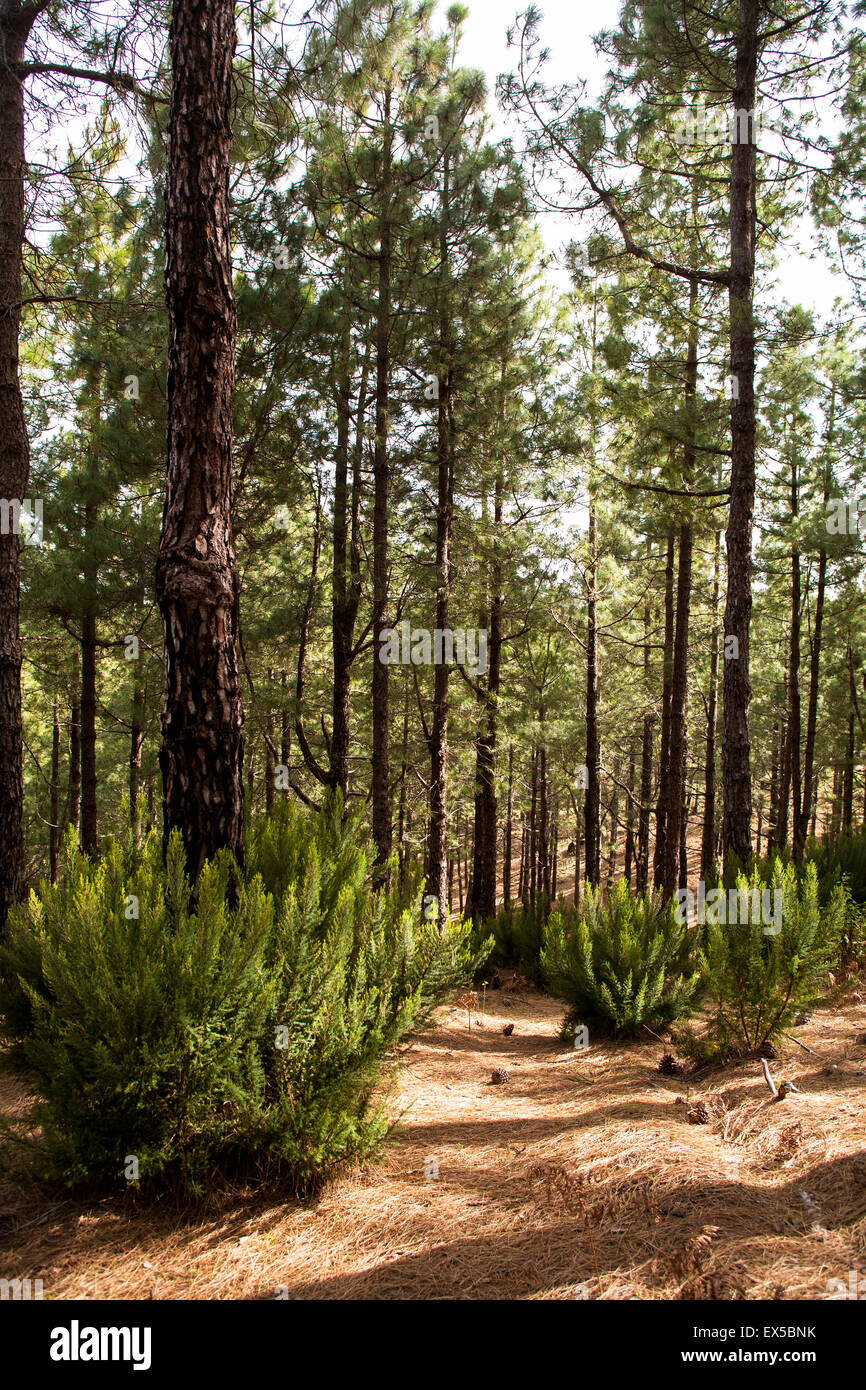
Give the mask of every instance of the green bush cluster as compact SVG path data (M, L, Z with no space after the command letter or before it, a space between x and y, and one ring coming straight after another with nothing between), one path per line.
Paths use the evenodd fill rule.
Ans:
M660 895L632 895L623 879L606 895L588 887L579 913L553 913L546 926L541 954L542 972L552 992L565 1000L568 1009L563 1022L564 1037L579 1023L620 1036L635 1036L643 1024L653 1029L666 1026L689 1009L696 998L699 983L694 936L685 925L677 922L671 908L663 904Z
M737 881L740 910L723 922L708 923L700 953L701 971L712 1000L708 1033L720 1056L759 1050L778 1039L800 1009L810 1006L818 996L821 978L837 955L848 912L848 899L843 889L835 888L824 911L820 907L817 874L814 864L808 865L801 880L793 864L776 860L770 885L765 884L757 871L748 879L741 874ZM770 932L760 911L756 911L764 889L782 895L779 928Z
M388 1128L382 1097L387 1056L432 1007L477 970L482 953L472 953L468 924L440 931L422 917L419 886L371 893L368 856L354 821L344 825L339 801L314 816L302 816L287 802L250 834L248 873L239 876L228 855L219 856L202 872L193 901L178 837L170 845L164 865L158 841L150 839L139 854L112 844L100 864L92 864L67 840L63 869L55 886L45 884L11 915L8 939L0 953L0 1011L6 1036L17 1045L35 1076L37 1098L23 1128L41 1134L33 1149L39 1169L67 1183L120 1181L136 1172L140 1183L194 1190L231 1174L266 1175L298 1193L316 1188L339 1163L372 1151Z
M665 1029L706 1003L701 1037L686 1026L677 1032L677 1045L698 1060L717 1059L754 1052L780 1039L798 1011L811 1007L826 984L831 967L845 971L863 967L865 915L842 882L830 887L823 902L817 866L809 862L800 875L792 862L779 858L768 866L758 866L749 879L739 874L733 888L723 895L725 911L707 910L705 922L687 925L680 913L655 894L633 896L624 880L606 894L587 888L579 909L553 913L544 927L539 960L543 978L551 992L565 1001L564 1038L579 1024L616 1036L635 1036L643 1029Z

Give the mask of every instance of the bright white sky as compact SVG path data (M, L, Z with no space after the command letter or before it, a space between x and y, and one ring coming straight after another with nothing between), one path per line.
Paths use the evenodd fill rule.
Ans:
M542 42L550 53L547 71L552 81L583 81L587 84L586 99L590 102L603 85L606 64L595 52L591 37L602 30L617 28L620 0L540 0ZM516 68L516 50L508 48L506 32L514 23L517 14L527 8L527 0L465 0L470 12L464 24L459 56L465 65L479 68L487 77L492 115L495 104L495 86L498 75ZM777 271L779 297L829 315L835 298L848 299L845 279L833 274L824 260L810 258L810 231L805 226ZM539 216L539 226L549 250L555 251L582 233L574 218L545 214ZM518 132L500 110L494 114L496 132L511 133L519 145ZM442 25L451 0L439 0L437 9Z

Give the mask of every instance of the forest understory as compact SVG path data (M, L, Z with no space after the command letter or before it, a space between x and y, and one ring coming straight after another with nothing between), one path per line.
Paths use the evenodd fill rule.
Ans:
M582 1054L558 1041L559 1004L511 973L498 991L487 991L483 1018L452 1004L401 1052L395 1110L402 1113L394 1142L381 1158L331 1183L315 1201L298 1204L246 1189L208 1202L203 1209L87 1200L3 1184L0 1259L43 1281L45 1298L70 1299L830 1299L848 1289L852 1273L866 1279L866 1159L862 1147L862 1110L866 1088L866 1006L862 986L824 1004L769 1063L774 1075L799 1087L781 1103L771 1101L758 1060L673 1078L659 1074L660 1043L601 1044ZM3 1114L21 1104L27 1080L4 1064L0 1079ZM710 1116L705 1124L689 1122L688 1113L703 1102ZM505 1067L508 1082L491 1084L492 1071Z

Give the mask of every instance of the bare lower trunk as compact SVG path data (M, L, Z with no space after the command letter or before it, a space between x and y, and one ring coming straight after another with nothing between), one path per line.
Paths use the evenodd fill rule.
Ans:
M70 719L69 763L66 820L78 834L80 823L81 778L81 715L80 696L76 695L71 704Z
M91 857L96 857L99 848L98 829L96 748L97 741L96 722L96 619L92 612L86 612L82 619L81 666L81 813L80 839L83 852Z
M714 556L712 609L712 638L707 709L704 772L704 808L701 853L701 876L706 882L709 878L715 856L716 762L716 730L717 718L719 639L718 624L718 605L720 581L720 537L718 532L715 539Z
M167 488L157 566L156 591L164 627L165 679L160 760L164 792L164 842L177 829L183 838L188 873L195 883L205 861L225 846L244 863L243 717L236 645L239 585L232 542L232 412L236 326L229 226L229 172L232 138L230 120L235 25L233 0L173 0L170 39L172 75L166 183L166 295L169 315Z
M752 858L749 710L750 701L749 646L752 599L752 534L755 488L755 338L753 316L756 217L754 129L748 120L747 138L732 143L730 189L730 264L729 303L730 368L732 381L730 505L726 538L728 572L725 626L723 772L724 809L723 830L725 872L737 865L748 867ZM733 104L735 111L755 112L756 97L758 0L738 0L739 22L737 34Z
M669 776L671 700L673 669L674 623L674 537L672 531L667 538L665 577L665 619L661 735L659 758L659 792L656 811L656 833L654 853L654 882L656 887L661 887L664 871L666 843L666 821L670 796L669 787Z
M129 786L130 820L134 844L138 846L140 842L140 783L143 737L144 692L137 686L134 690L129 763Z
M26 497L30 464L29 445L19 374L19 339L22 290L21 267L25 227L23 83L12 68L22 57L37 7L28 5L24 13L11 4L0 8L0 158L0 439L0 492L5 506ZM23 815L23 738L21 684L22 649L19 624L20 584L19 536L5 517L0 539L0 935L4 933L8 910L21 897L24 856Z
M55 694L53 706L52 742L50 789L49 864L51 883L55 882L57 878L59 837L60 837L59 779L60 767L60 735L59 702Z
M589 551L587 610L586 678L586 756L587 782L584 806L584 853L586 882L596 888L600 885L601 863L600 749L598 715L599 680L598 673L597 572L597 521L594 503L590 500L588 545Z

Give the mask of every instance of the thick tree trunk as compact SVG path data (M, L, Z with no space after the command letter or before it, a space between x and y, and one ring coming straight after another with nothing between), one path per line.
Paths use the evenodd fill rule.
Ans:
M337 437L333 518L332 614L333 670L332 725L330 751L330 783L341 791L345 804L349 783L350 696L354 635L361 591L359 518L361 461L369 356L364 357L360 386L351 485L349 479L350 432L350 404L349 341L344 346L340 377L335 389L337 412Z
M443 633L449 629L452 573L451 568L451 551L453 524L453 413L451 407L452 380L448 228L450 185L450 166L447 151L443 159L443 181L439 214L439 367L437 413L436 599L435 628ZM437 900L440 928L445 922L447 845L447 785L448 765L449 665L442 661L434 666L434 698L428 747L431 763L428 807L429 811L427 841L426 892Z
M668 798L665 822L665 849L662 878L665 897L672 898L680 881L681 830L686 814L683 795L686 767L689 631L692 576L693 532L691 516L685 515L680 527L678 551L676 617L672 669L668 785ZM688 339L684 383L685 431L682 471L683 485L688 488L694 475L695 461L695 430L694 409L698 372L698 299L697 282L693 279L690 284L688 315Z
M22 252L25 230L25 162L23 84L12 68L22 58L37 7L30 5L22 10L15 3L0 6L0 158L0 439L0 506L24 500L27 491L30 465L29 444L19 374L19 341L22 289ZM21 897L24 854L23 819L23 737L21 683L22 648L19 623L20 591L20 539L14 527L5 523L0 533L0 937L4 933L8 909Z
M388 666L379 659L382 652L381 633L388 625L388 518L390 470L389 455L389 342L391 327L391 278L392 268L391 177L393 132L391 121L391 93L389 89L385 94L381 200L379 222L378 291L376 321L376 358L373 531L373 630L374 652L372 686L372 830L377 853L376 860L380 875L391 852L392 830L389 778L388 709Z
M232 411L236 325L229 226L229 173L232 137L230 121L235 24L233 0L173 0L170 42L172 75L166 182L166 295L169 315L167 487L155 588L164 626L165 679L160 760L164 792L164 842L176 828L183 838L189 875L195 883L205 861L225 846L244 863L243 716L236 646L239 585L232 543Z
M752 858L749 711L750 699L749 644L752 597L752 531L755 489L755 339L753 315L756 218L756 160L753 124L747 119L747 137L732 144L730 188L730 262L729 305L730 369L732 381L730 506L726 538L728 579L725 618L723 777L724 808L723 829L724 870L738 865L748 867ZM736 111L755 112L756 98L758 0L738 0L739 23L737 32L733 105Z

